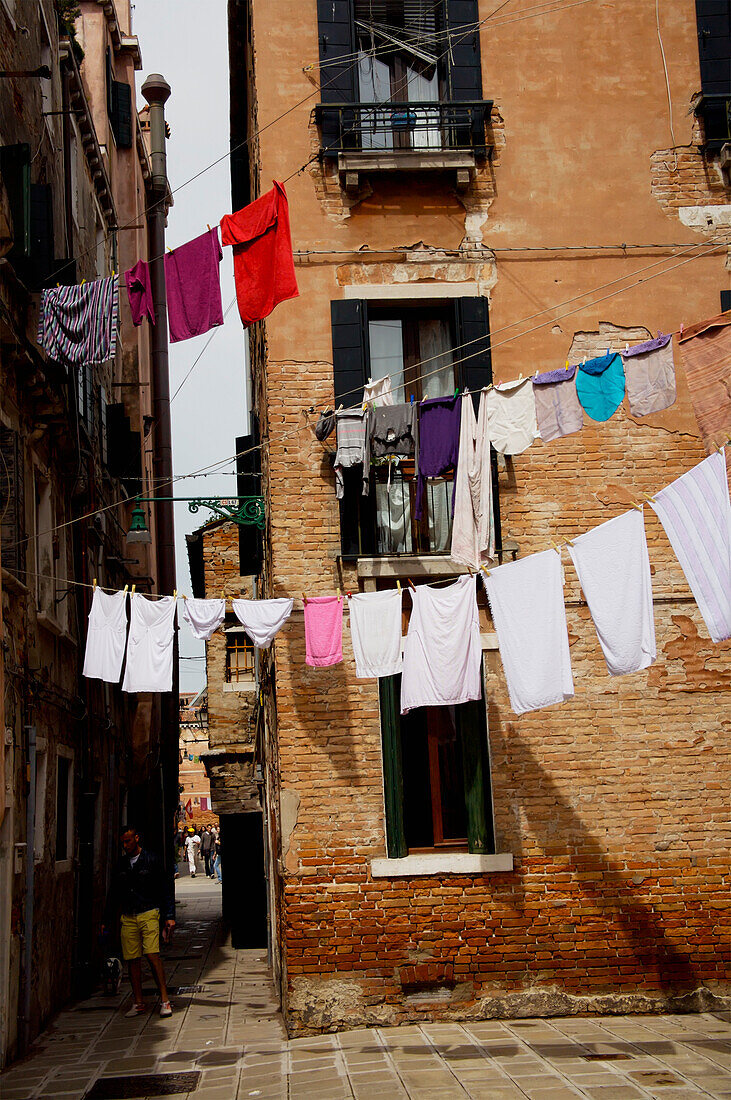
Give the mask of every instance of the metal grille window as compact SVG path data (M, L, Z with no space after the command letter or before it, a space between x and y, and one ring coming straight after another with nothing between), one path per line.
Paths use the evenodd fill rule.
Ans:
M252 641L244 632L229 628L226 632L226 683L234 683L249 681L253 678L255 669L255 649Z

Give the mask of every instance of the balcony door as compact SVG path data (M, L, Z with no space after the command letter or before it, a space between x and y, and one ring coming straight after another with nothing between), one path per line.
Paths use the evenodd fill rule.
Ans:
M358 74L360 103L375 105L361 108L360 117L361 148L366 149L440 149L442 145L439 107L432 109L423 104L440 102L438 35L438 3L433 0L417 0L408 3L374 2L370 0L355 0L355 23L359 55Z

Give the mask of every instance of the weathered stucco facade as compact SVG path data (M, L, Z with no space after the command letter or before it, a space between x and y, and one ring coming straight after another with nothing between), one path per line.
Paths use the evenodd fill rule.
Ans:
M3 733L4 805L0 799L0 1065L17 1054L71 995L94 988L98 975L98 934L111 866L117 854L119 825L127 813L143 821L146 796L139 791L153 772L157 752L153 698L123 695L117 686L81 677L93 582L112 589L136 582L141 592L155 586L154 546L126 547L130 495L146 485L151 469L142 445L144 417L151 412L149 347L146 329L134 329L122 303L116 359L79 370L50 361L37 342L41 290L58 282L74 284L118 273L148 255L145 213L149 165L134 104L135 71L141 67L139 45L130 28L130 3L82 0L75 36L53 0L37 4L0 4L0 68L7 72L29 71L31 75L2 80L0 90L0 207L7 213L0 262L0 427L2 435L2 569L4 697ZM124 118L109 108L110 79L129 90L129 112ZM36 737L35 823L28 829L28 799L31 792L31 730ZM51 77L32 76L40 64L47 65ZM27 904L30 879L34 902L32 918Z
M268 530L260 595L295 597L293 620L274 642L265 686L270 746L267 771L283 1005L291 1033L422 1019L701 1007L728 990L729 643L713 646L661 527L648 508L646 526L653 572L658 659L646 672L610 679L574 571L566 568L566 600L576 692L573 702L518 718L512 713L484 595L480 595L495 851L481 871L416 874L388 862L378 684L356 679L346 618L343 663L325 670L306 667L301 597L376 587L371 563L344 559L332 468L333 441L316 441L313 413L334 401L331 302L358 300L383 307L444 307L460 296L488 299L494 379L507 382L719 313L719 292L729 288L728 246L731 194L718 157L703 154L702 126L690 109L700 85L697 27L692 0L669 0L661 6L659 28L669 66L669 98L653 5L595 3L537 15L478 4L483 99L493 101L486 128L494 152L461 187L450 172L362 171L350 182L336 158L314 159L322 140L311 113L329 70L318 70L318 44L342 5L284 2L272 21L270 5L252 0L230 6L237 29L231 63L239 135L251 136L251 197L286 178L300 293L250 332L254 403L261 427ZM499 470L502 537L521 557L583 532L665 485L705 457L677 356L678 400L671 410L637 421L624 406L605 424L586 419L580 434L534 446ZM448 561L382 558L378 586L450 575Z

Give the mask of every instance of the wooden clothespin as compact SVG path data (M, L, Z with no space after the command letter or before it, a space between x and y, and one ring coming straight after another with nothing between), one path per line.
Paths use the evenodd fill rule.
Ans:
M82 286L85 284L86 280L85 278L82 278L80 286Z
M307 604L306 603L306 597L304 593L302 593L303 605Z
M639 495L643 497L643 499L650 503L654 502L654 497L643 493L639 494Z
M128 586L129 585L125 584L123 592L126 594L128 590Z
M340 587L338 587L337 590L337 595L338 599L342 599L342 595Z
M211 231L211 227L210 224L207 223L207 228L209 232Z
M569 360L567 358L565 365L565 369L568 371L570 368Z
M412 589L412 590L416 591L416 587L413 582L410 578L407 578L408 583Z
M467 565L468 572L470 576L473 576L473 571L469 565Z
M93 589L96 589L97 585L97 579L95 576L93 579L93 586L92 584Z
M643 511L643 506L640 504L633 502L631 502L631 506L635 509L641 511Z
M177 589L175 589L173 593L173 599L176 599L177 597Z
M221 590L221 599L225 601L225 590Z
M400 580L397 579L397 589L400 594L401 592L401 585Z
M136 585L137 584L133 584L131 590L131 594L133 594L135 593Z

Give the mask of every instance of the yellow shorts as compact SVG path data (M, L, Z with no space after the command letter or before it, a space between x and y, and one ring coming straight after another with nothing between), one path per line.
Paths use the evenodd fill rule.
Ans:
M126 961L139 958L143 955L158 954L160 950L159 937L159 928L160 912L157 908L134 915L121 915L121 930L120 934L123 956Z

